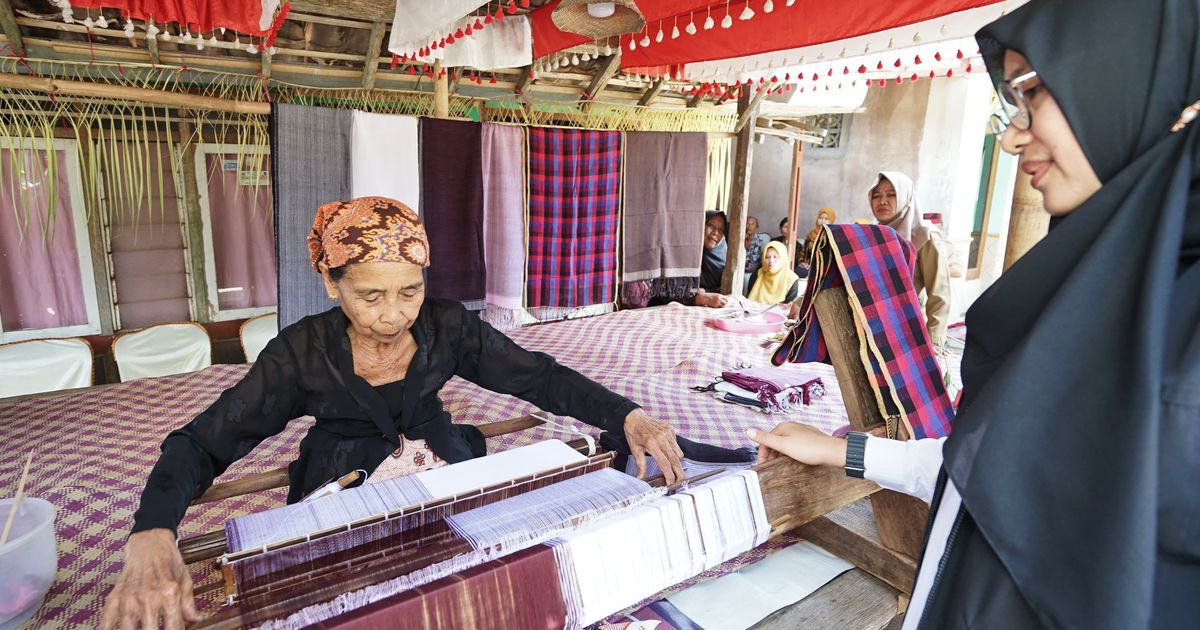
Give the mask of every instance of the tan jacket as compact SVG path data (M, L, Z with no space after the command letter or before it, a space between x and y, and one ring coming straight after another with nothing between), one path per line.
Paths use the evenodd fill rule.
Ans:
M943 240L934 234L918 251L913 281L914 288L923 305L928 333L935 350L939 351L944 348L951 305L949 263L949 255L939 247L946 245Z

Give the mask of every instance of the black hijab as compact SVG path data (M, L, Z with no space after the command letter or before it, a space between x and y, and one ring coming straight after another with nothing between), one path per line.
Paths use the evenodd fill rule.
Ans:
M1156 594L1156 563L1163 553L1200 559L1200 320L1200 120L1173 134L1170 128L1184 107L1200 99L1200 5L1194 0L1090 0L1036 0L981 30L977 36L990 72L1002 72L1005 49L1024 53L1063 111L1104 188L1064 219L978 299L967 315L968 337L962 367L965 397L945 451L945 466L982 534L1043 624L1077 628L1143 628L1149 625Z
M721 289L722 278L727 258L727 238L723 238L716 246L711 249L705 248L703 253L700 282L700 287L708 292L720 293ZM720 216L725 224L725 232L728 233L728 221L724 212L716 211L707 211L705 215L706 225L708 220L716 216Z

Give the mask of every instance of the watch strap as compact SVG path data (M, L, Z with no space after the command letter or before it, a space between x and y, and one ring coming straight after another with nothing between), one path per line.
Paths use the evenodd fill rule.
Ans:
M865 448L868 434L859 432L851 432L846 435L847 444L845 472L848 477L863 478L865 471Z

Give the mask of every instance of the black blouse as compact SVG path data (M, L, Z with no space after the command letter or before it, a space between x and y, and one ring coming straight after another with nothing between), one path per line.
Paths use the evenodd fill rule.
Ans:
M162 445L162 454L149 476L134 518L133 532L156 528L176 528L191 500L204 492L221 473L265 439L282 431L291 419L309 414L317 420L300 444L299 457L289 465L290 487L288 503L296 502L327 481L359 468L373 471L401 442L400 436L426 440L433 452L450 464L486 454L483 435L473 424L453 425L437 393L455 375L496 392L513 395L550 412L573 417L621 435L625 416L639 406L541 353L526 351L455 301L426 299L412 330L418 346L404 380L375 388L354 373L346 316L338 307L290 325L267 345L245 377L187 425L169 434ZM403 389L401 409L396 409L396 388ZM420 387L418 396L407 395L415 382Z

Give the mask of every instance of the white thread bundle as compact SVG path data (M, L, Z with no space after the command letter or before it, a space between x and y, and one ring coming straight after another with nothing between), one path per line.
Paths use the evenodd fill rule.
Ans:
M578 628L597 622L606 616L765 542L769 529L756 472L743 471L728 475L670 497L663 497L574 530L548 543L554 548L564 600L568 611L567 627Z
M409 574L339 596L328 602L307 607L285 618L265 622L259 628L273 630L298 629L355 609L543 542L575 527L587 524L659 496L665 490L652 488L646 483L611 469L598 471L472 510L450 517L460 520L459 526L471 532L468 538L477 549ZM542 501L553 508L531 513L528 497L539 492ZM485 523L487 517L500 519L496 524Z

